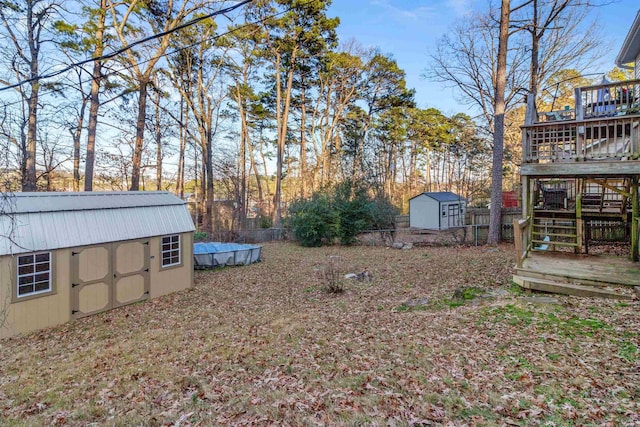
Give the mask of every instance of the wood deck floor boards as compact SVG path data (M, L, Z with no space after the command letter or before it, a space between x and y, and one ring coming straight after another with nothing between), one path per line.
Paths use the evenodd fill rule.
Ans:
M572 282L591 284L636 286L640 286L640 264L630 261L626 258L602 255L578 255L537 251L530 253L524 261L522 268L517 270L524 275L528 273L540 277L565 279Z

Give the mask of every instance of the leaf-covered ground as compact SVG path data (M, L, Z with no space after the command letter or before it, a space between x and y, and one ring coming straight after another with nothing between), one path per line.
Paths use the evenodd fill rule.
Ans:
M406 250L367 247L306 249L292 244L268 244L263 247L264 262L250 266L197 273L194 289L94 316L26 336L0 341L0 425L525 425L640 425L640 348L638 304L591 299L559 298L557 304L533 302L509 285L514 252L511 246L496 248L417 248ZM369 271L372 282L347 281L342 295L326 294L315 270L326 264L329 255L340 255L344 272Z

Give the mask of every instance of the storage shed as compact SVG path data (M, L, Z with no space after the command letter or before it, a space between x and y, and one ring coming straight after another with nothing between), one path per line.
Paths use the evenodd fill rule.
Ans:
M409 207L410 227L422 229L436 229L441 230L465 225L466 199L451 192L425 192L415 196L409 200Z
M168 192L88 192L84 193L17 193L0 202L0 274L0 338L48 327L107 310L191 287L193 282L193 239L194 225L184 201Z

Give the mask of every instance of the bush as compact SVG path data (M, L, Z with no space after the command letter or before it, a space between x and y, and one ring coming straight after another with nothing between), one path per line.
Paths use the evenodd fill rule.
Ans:
M312 195L310 199L299 199L292 202L289 207L289 211L288 224L292 230L295 238L304 246L320 246L324 243L329 243L335 236L336 222L336 212L332 209L329 195L322 192L317 192Z
M207 232L197 231L194 234L194 241L202 241L209 240L209 236Z
M337 231L337 235L342 245L349 245L355 242L357 234L368 228L371 223L371 212L370 199L364 186L350 181L346 181L335 186L333 190L333 207L336 211L339 221Z
M309 198L296 200L289 205L288 224L297 240L304 246L319 246L332 243L336 238L341 244L349 245L354 243L358 234L365 230L393 228L395 215L399 211L384 197L371 197L365 183L345 181L328 190L316 192Z
M258 219L258 227L262 229L267 229L272 227L273 225L273 219L269 216L264 215L260 215Z

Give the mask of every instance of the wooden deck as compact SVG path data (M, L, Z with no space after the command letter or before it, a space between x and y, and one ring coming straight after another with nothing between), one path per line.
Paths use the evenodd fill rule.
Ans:
M601 288L613 286L628 288L640 286L640 264L632 262L625 258L605 255L579 255L567 253L551 252L530 252L523 262L521 268L517 268L514 277L514 281L524 288L536 290L582 296L598 296L611 298L630 299L632 294L617 291L605 290Z

